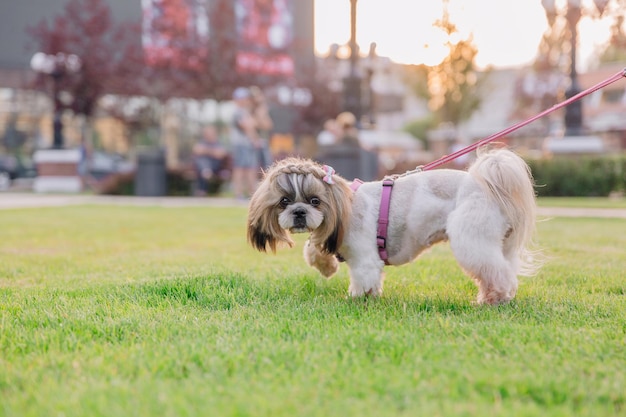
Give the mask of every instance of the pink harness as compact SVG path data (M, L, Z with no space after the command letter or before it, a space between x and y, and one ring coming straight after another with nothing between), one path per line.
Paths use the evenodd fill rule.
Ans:
M380 258L384 261L385 265L389 265L388 258L388 254L386 248L388 229L391 195L394 183L394 179L384 179L382 185L382 190L379 213L377 232L377 245ZM364 182L358 179L354 179L350 187L355 193Z

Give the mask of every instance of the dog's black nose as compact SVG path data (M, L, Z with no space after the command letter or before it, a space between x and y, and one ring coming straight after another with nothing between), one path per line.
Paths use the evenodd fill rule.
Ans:
M297 218L305 217L306 215L306 210L303 208L299 208L293 211L293 215Z

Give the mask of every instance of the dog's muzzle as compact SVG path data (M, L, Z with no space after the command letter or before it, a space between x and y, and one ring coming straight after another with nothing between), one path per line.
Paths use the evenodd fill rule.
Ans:
M293 211L294 220L293 218L293 224L295 228L306 228L307 224L306 214L307 214L306 210L302 208L299 208Z

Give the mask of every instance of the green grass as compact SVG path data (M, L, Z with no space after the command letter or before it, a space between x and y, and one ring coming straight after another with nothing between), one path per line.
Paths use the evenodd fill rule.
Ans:
M345 265L337 277L326 281L305 265L300 253L305 236L297 236L298 247L272 256L255 253L245 244L245 209L202 208L72 207L0 211L0 416L376 416L419 415L442 416L614 416L626 414L626 250L626 221L603 219L555 219L538 223L538 240L548 261L538 276L522 279L517 298L507 306L475 307L476 287L457 267L447 246L441 244L412 265L388 269L384 296L377 300L347 300L348 279Z
M593 197L542 197L537 200L539 206L569 207L590 208L603 208L622 209L626 208L626 198L615 198Z

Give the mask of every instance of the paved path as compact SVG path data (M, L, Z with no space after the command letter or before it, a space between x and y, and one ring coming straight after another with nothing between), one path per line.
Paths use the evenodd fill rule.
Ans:
M538 215L545 217L583 217L606 218L615 218L626 219L626 209L616 209L594 208L582 208L560 207L538 207Z
M122 196L80 195L59 195L24 193L0 193L0 209L13 209L43 207L57 207L75 205L123 205L174 207L201 207L205 206L226 207L247 207L247 202L231 198L219 197L144 197ZM619 218L626 219L626 209L580 208L550 207L538 207L538 214L543 217L586 217L609 218Z
M75 205L123 205L174 207L213 206L222 207L247 206L247 201L238 200L233 198L215 197L145 197L123 196L85 195L17 193L0 193L0 209L34 208L37 207L55 207Z

